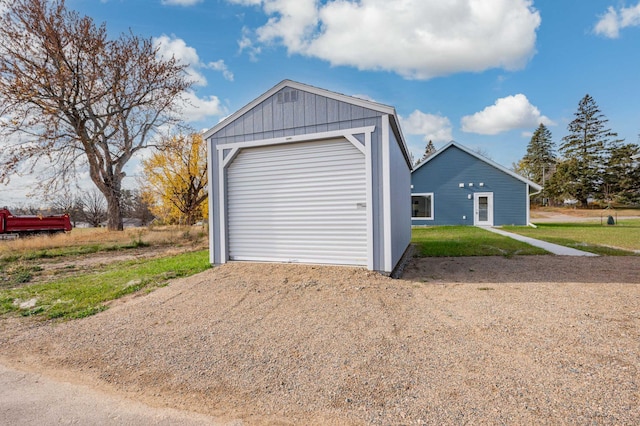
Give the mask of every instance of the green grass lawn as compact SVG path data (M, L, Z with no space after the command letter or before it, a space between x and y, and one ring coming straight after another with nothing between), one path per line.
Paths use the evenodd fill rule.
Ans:
M525 243L472 226L437 226L439 227L416 228L412 229L412 241L417 247L417 254L424 257L467 256L486 256L499 255L504 256L548 254L544 250L529 245Z
M0 314L16 312L24 316L37 315L50 319L59 318L68 319L79 318L95 314L107 308L107 302L138 291L149 290L166 285L169 279L187 276L206 270L210 267L207 249L163 258L121 262L109 265L91 273L77 275L48 283L28 285L16 288L0 290Z
M628 255L640 250L640 219L630 219L628 220L621 220L615 225L602 225L598 223L548 223L538 224L537 228L525 227L502 227L507 231L542 240L570 247L605 255Z

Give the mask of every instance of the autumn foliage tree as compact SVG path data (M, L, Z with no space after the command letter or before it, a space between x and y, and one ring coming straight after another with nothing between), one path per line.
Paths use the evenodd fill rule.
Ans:
M159 150L143 162L143 170L144 180L142 184L143 191L155 216L169 223L177 223L191 225L206 215L207 185L207 167L206 146L200 134L193 133L189 135L181 135L173 137L164 142Z
M131 158L150 144L159 128L176 121L176 102L191 84L185 77L184 66L171 59L161 58L150 39L143 39L128 32L112 40L108 38L105 25L96 26L92 19L67 9L64 0L0 0L0 139L3 145L0 155L0 183L6 183L17 173L41 172L42 190L46 193L54 192L76 177L76 172L88 170L90 178L106 200L109 230L123 229L121 203L124 169Z

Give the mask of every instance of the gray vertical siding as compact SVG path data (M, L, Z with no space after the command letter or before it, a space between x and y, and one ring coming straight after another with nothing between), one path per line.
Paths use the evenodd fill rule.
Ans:
M392 129L389 129L390 137L390 167L391 189L391 224L392 246L392 264L396 265L410 244L411 238L411 179L410 168L406 161Z
M434 193L434 220L425 221L413 220L413 225L473 225L473 192L492 192L494 207L494 225L527 225L527 184L454 146L450 146L446 151L442 152L426 164L413 172L411 179L413 193ZM464 188L459 188L459 183L464 183ZM480 182L484 183L484 187L479 186ZM474 183L471 188L468 183ZM472 198L468 199L470 193Z
M379 112L311 93L298 90L297 100L293 102L278 102L278 94L290 93L292 89L284 88L225 126L210 137L214 144L269 139L278 137L289 136L361 127L367 125L383 114Z

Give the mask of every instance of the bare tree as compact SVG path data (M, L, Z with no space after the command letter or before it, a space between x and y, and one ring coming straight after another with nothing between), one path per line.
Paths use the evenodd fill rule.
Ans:
M99 227L106 218L107 216L107 211L105 199L102 193L95 189L83 193L81 197L82 213L83 219L93 227Z
M15 215L37 215L41 213L41 208L33 204L29 203L29 204L20 203L10 209L11 213Z
M52 214L68 214L73 225L75 227L77 222L83 215L82 208L83 210L83 204L80 198L67 190L59 194L51 200L49 209L51 210Z
M41 191L51 194L76 176L76 171L88 168L91 180L105 197L108 208L108 229L122 230L121 187L125 165L139 151L148 146L160 127L176 122L176 102L191 84L186 78L184 67L173 59L162 59L150 39L142 39L128 32L113 40L108 39L105 25L96 26L92 19L67 9L64 0L0 0L0 51L0 135L6 142L0 154L0 183L6 183L15 172L42 170Z

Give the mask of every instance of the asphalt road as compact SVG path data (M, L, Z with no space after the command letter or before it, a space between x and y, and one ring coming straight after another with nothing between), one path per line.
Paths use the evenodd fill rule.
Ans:
M20 371L0 363L0 425L14 426L29 425L176 425L194 426L225 424L207 416L171 409L153 407L98 391L86 386L53 380L36 373ZM230 423L238 425L242 423Z

